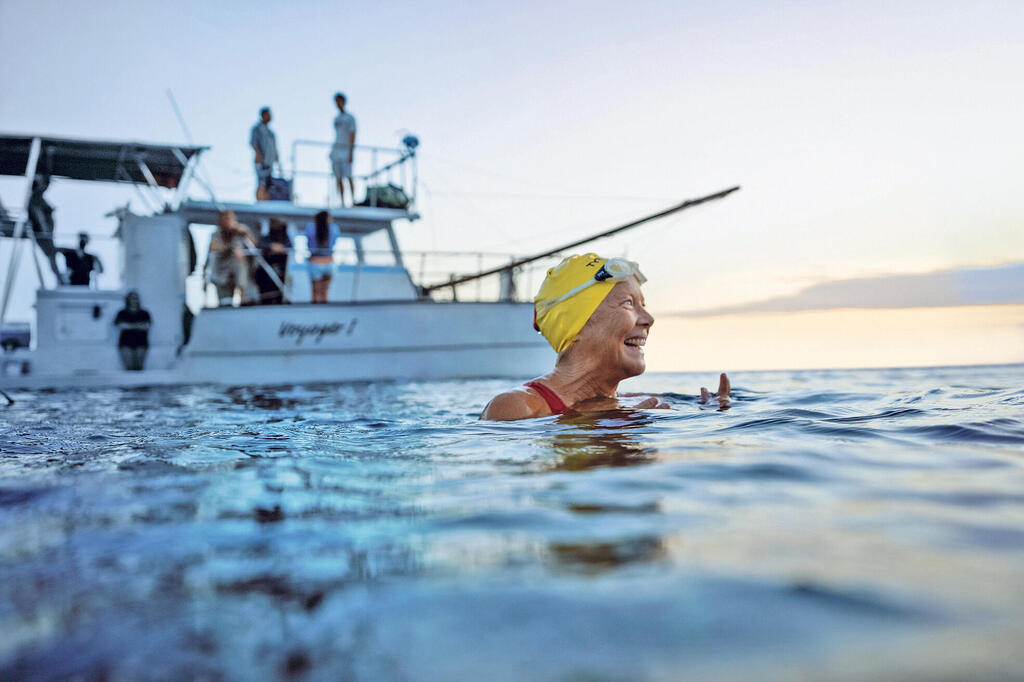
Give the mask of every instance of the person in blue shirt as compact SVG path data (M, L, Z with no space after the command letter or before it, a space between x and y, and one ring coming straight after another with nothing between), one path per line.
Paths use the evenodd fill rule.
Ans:
M312 303L328 303L328 290L331 282L333 270L333 251L335 243L341 237L339 226L330 222L330 215L325 211L321 211L315 215L314 223L307 224L305 232L309 253L307 264L312 285Z
M271 181L273 165L278 162L278 155L275 135L269 126L272 116L269 107L263 107L259 113L260 119L252 128L250 134L250 145L254 152L254 165L257 177L257 188L256 197L257 201L265 201L270 198L269 187Z

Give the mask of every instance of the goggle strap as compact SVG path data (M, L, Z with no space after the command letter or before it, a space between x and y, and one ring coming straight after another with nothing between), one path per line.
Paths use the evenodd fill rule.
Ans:
M534 325L536 329L536 315L542 313L561 302L577 294L596 283L608 281L624 281L634 276L641 285L648 280L635 264L624 259L609 259L592 278L573 288L555 299L537 302L534 308ZM614 260L626 264L628 271L618 274L609 271L606 266ZM602 272L605 276L601 277Z
M538 302L535 307L535 310L538 309L543 312L563 301L579 293L589 287L597 283L597 279L590 279L585 282L572 289L555 299Z

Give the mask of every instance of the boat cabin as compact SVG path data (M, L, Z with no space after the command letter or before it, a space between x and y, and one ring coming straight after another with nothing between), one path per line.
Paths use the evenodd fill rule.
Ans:
M24 208L9 201L0 218L1 236L12 239L0 306L0 324L4 324L16 273L26 254L35 269L39 285L36 295L31 373L95 374L117 371L122 365L116 349L117 330L113 322L129 291L136 292L151 318L146 369L158 370L174 368L190 340L193 321L207 307L219 306L208 276L207 244L222 211L233 211L238 222L248 227L257 242L273 220L285 223L291 242L285 278L279 281L284 303L309 304L312 289L307 267L306 227L323 207L278 200L248 203L218 201L210 187L206 201L187 198L190 183L197 179L197 164L206 147L73 139L44 136L0 135L0 174L24 177ZM111 291L64 284L55 264L51 264L58 284L46 286L44 258L53 250L53 224L37 213L38 202L49 183L54 179L126 184L149 212L138 214L126 206L111 213L118 221L121 286ZM342 236L335 245L330 302L415 301L422 296L405 267L392 222L419 218L412 205L400 209L366 205L328 209ZM403 150L372 149L374 161L389 151L393 158L362 178L367 183L414 158L414 143ZM18 345L18 364L8 357L2 370L24 372L27 350ZM363 241L378 233L386 238L387 249L368 252ZM246 255L254 268L267 266L255 244Z

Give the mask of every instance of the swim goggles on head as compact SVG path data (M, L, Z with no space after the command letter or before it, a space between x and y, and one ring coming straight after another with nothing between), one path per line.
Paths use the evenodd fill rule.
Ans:
M580 293L589 287L601 282L610 280L614 282L624 281L634 276L641 285L648 280L640 271L637 263L621 258L612 258L607 260L592 278L573 288L556 298L538 302L535 307L536 314L540 314L560 303Z

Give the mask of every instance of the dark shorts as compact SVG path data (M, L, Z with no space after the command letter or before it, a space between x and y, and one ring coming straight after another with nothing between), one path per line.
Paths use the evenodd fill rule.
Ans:
M125 330L120 333L118 344L118 348L144 348L148 347L148 332L137 330Z

